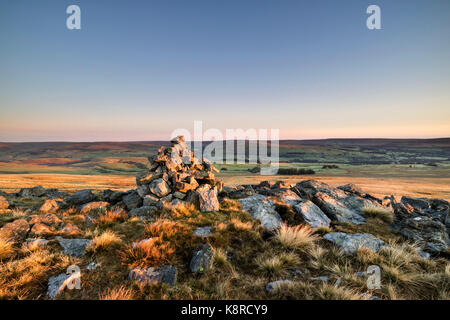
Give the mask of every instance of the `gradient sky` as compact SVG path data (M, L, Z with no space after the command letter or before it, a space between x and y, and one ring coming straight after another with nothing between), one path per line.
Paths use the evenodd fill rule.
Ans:
M282 138L304 139L338 137L450 137L450 1L446 0L344 0L340 1L300 0L160 0L156 1L132 0L9 0L0 2L0 141L70 141L167 140L174 128L192 129L194 120L202 120L204 128L279 128ZM66 7L72 4L80 5L82 13L82 29L73 31L66 29ZM366 27L366 8L371 4L380 5L382 15L382 30L369 31Z

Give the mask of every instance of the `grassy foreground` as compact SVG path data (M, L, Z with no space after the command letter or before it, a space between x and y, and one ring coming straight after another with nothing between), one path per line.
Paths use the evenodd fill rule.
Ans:
M48 278L57 274L64 273L69 265L76 264L82 269L82 290L65 290L57 299L368 299L372 294L382 299L450 299L450 263L444 258L423 259L418 253L416 245L405 243L389 226L390 220L385 211L379 215L373 210L367 210L367 223L360 226L343 223L333 223L332 228L311 229L305 226L285 226L274 235L269 234L248 214L242 211L239 202L227 199L221 201L221 211L214 213L200 213L192 207L165 208L150 220L144 222L136 218L130 218L121 212L105 211L93 211L88 214L93 220L89 224L86 215L73 208L55 214L64 222L75 226L78 230L72 237L93 239L84 256L77 258L65 255L55 239L59 231L55 230L45 238L50 240L47 246L15 246L0 240L0 299L49 299L46 295ZM348 256L335 246L321 238L324 234L332 231L370 233L391 244L377 253L360 249L356 255ZM127 279L131 267L161 266L165 264L175 265L178 270L177 286L171 287L166 285L144 286ZM188 269L195 245L208 242L213 248L213 265L202 274L192 274ZM24 201L25 207L21 211L3 212L0 216L0 228L5 223L37 213L28 208L41 204L34 200ZM381 289L372 291L366 287L367 277L356 274L366 270L371 265L378 265L381 269ZM213 236L203 238L194 236L193 231L200 226L212 226ZM276 287L271 294L264 289L269 281L288 279L293 282ZM280 213L286 218L292 213L279 202ZM86 267L91 261L100 265L95 270L87 271ZM142 244L132 245L141 239L152 239ZM328 282L313 278L328 276Z

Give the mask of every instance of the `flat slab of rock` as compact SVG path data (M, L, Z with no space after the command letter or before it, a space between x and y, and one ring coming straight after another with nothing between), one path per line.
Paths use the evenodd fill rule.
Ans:
M192 258L190 264L190 271L194 273L203 273L210 267L212 260L213 255L212 252L210 245L206 244L202 245L198 245L195 250Z
M201 237L208 237L212 235L211 228L212 227L199 227L193 232L194 236Z
M312 201L306 200L293 205L294 210L299 214L300 214L304 221L312 227L314 228L321 227L329 227L331 221L323 212L319 207L315 205Z
M86 247L91 243L91 240L87 239L65 239L61 237L56 237L56 238L59 243L64 250L64 253L67 254L79 257L83 255L86 251Z
M279 214L276 212L274 203L269 199L265 196L257 194L253 196L237 200L241 203L243 209L253 216L252 217L260 221L262 226L266 228L270 231L276 230L280 228L282 220Z
M383 241L370 234L364 233L354 234L350 234L339 232L335 232L324 235L324 239L328 240L334 243L344 249L345 254L352 254L356 253L359 248L366 248L376 252L380 250L380 249L387 244Z
M163 283L173 286L176 284L177 275L177 271L176 267L172 266L163 266L161 267L151 267L146 269L136 268L130 270L129 277L132 280L142 283L146 285L153 285Z

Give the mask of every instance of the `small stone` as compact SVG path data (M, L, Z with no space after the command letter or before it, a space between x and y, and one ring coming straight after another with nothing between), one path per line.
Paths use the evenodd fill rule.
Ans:
M3 196L0 196L0 210L5 210L9 208L9 203L7 199Z
M175 191L173 195L176 198L182 200L186 197L186 194L179 191Z
M73 236L78 235L82 233L80 229L76 226L72 224L69 223L64 226L65 227L61 230L61 234L63 234L67 236Z
M209 186L205 185L199 187L196 191L198 195L198 196L200 208L200 211L205 212L212 212L219 211L220 205L217 196L217 191L214 189L209 189ZM208 187L203 187L203 186L207 186Z
M81 205L94 201L96 198L94 194L93 194L91 190L82 190L74 193L66 199L66 203L70 204L71 205Z
M208 237L212 235L211 228L212 227L200 227L196 229L193 234L196 236L201 237Z
M290 280L278 280L276 281L270 282L266 285L265 290L269 292L273 292L277 289L278 289L284 285L288 285L292 283L292 281Z
M359 234L348 234L340 232L324 234L324 239L328 240L343 248L346 254L352 254L356 253L359 248L366 248L375 252L379 251L382 247L386 245L384 241L381 240L370 234L363 233Z
M100 264L95 262L93 262L89 263L86 267L86 268L88 271L92 271L96 269L100 266Z
M33 225L34 224L43 224L49 226L57 226L63 223L64 222L60 219L54 214L50 213L43 215L34 215L30 216L31 220L30 219L29 224Z
M5 239L5 240L14 242L19 241L25 239L26 236L30 228L29 224L28 223L25 219L18 219L14 221L6 224L0 229L0 238Z
M42 223L37 223L33 225L30 232L32 235L39 236L50 236L54 234L55 232L56 231L47 225Z
M329 280L330 279L326 276L320 276L318 277L310 277L309 280L312 281L319 281L328 282Z
M150 192L159 197L163 197L170 193L170 189L167 183L161 178L154 180L149 186L149 188Z
M155 196L151 195L146 195L143 200L143 206L153 206L157 204L160 200L160 199Z
M147 216L152 215L158 211L158 208L154 206L143 206L143 207L132 209L129 213L130 216Z
M136 191L131 191L131 192L124 196L123 197L123 201L125 204L128 210L132 210L134 209L142 206L142 199Z

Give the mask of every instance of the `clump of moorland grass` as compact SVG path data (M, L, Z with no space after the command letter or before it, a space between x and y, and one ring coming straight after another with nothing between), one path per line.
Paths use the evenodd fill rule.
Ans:
M378 218L382 220L387 223L392 223L394 219L394 215L392 211L386 208L381 207L372 205L367 205L363 207L361 211L363 215L367 217Z
M8 258L12 255L14 251L12 243L0 238L0 261L1 261Z
M114 288L113 289L109 288L105 291L99 295L99 300L134 300L134 294L133 290L122 285Z
M260 255L255 259L255 263L260 274L271 277L274 276L279 276L286 275L289 269L297 268L300 263L300 259L293 251L288 253L282 253L269 257L265 254Z
M118 248L122 243L122 239L115 233L113 231L107 230L100 235L93 238L92 241L87 249L92 252L106 251Z
M152 237L154 238L145 239L127 246L120 254L122 262L127 264L133 267L140 267L155 266L162 265L166 263L171 259L175 252L175 246L170 242L164 241L159 237Z
M122 210L109 210L104 213L99 215L94 221L95 224L105 227L108 227L113 225L116 223L124 222L127 218L127 214Z
M313 229L306 225L300 225L291 227L286 225L287 224L282 224L280 228L276 231L274 239L279 242L283 246L287 248L296 249L305 249L309 248L314 245L318 238L314 233Z
M220 202L220 210L226 212L238 212L242 210L242 207L239 201L226 198Z

